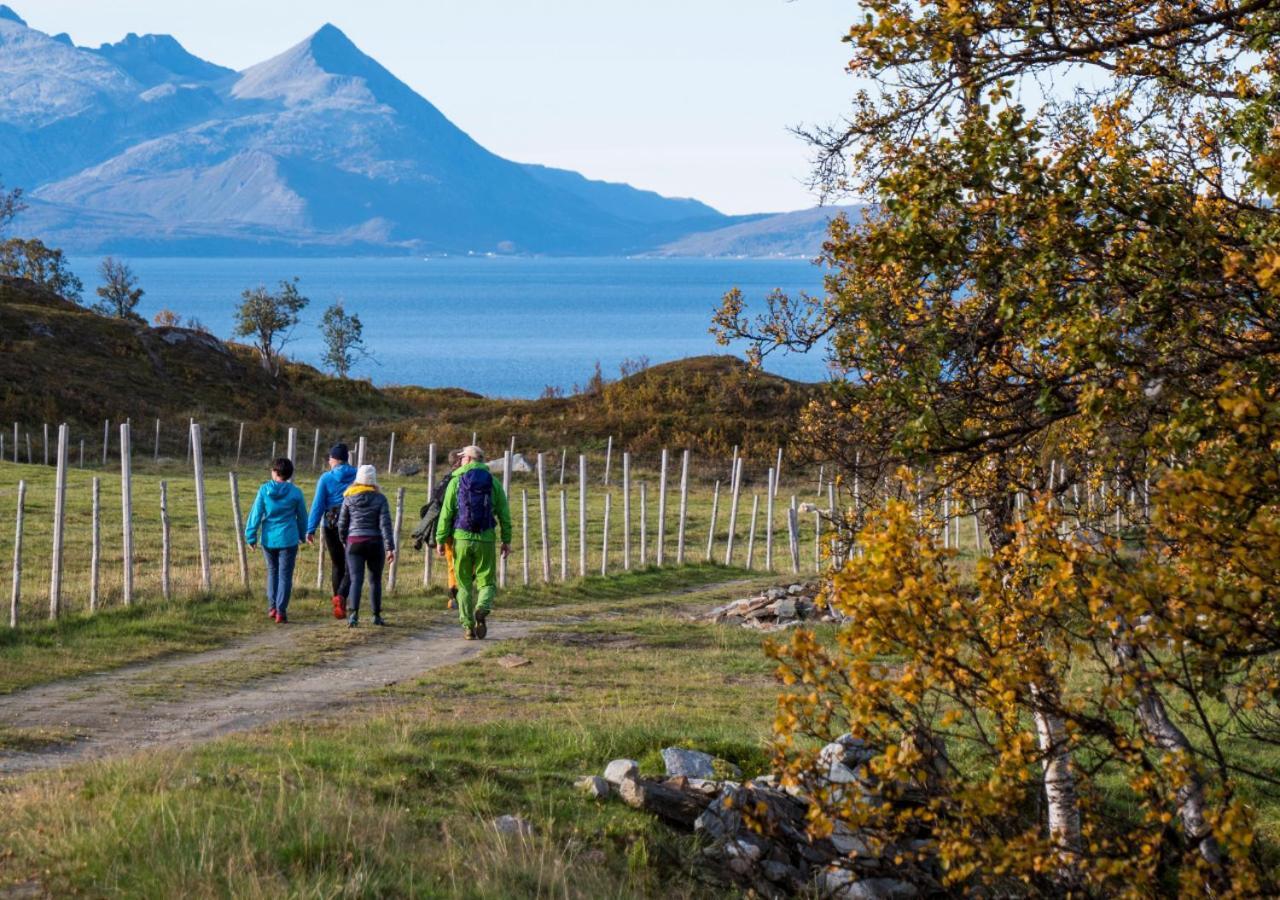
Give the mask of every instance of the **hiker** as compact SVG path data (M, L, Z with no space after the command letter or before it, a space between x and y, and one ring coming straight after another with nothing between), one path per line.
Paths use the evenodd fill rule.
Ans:
M299 546L302 542L307 519L306 505L302 491L290 482L294 472L293 462L282 456L272 463L271 479L261 486L256 496L245 527L245 539L250 548L258 545L260 532L263 553L267 566L266 589L269 607L268 615L280 624L286 623L295 565Z
M374 626L385 625L381 615L382 587L381 581L384 564L394 562L396 549L389 504L385 495L379 490L375 466L369 465L359 466L354 482L344 493L338 520L338 531L345 548L350 587L346 603L348 614L348 627L357 627L362 589L367 568Z
M431 490L427 505L420 510L420 522L413 534L415 549L421 550L424 545L431 548L437 548L436 532L446 490L453 477L455 469L460 465L461 450L452 450L448 456L448 470L445 475ZM456 574L454 570L454 548L452 536L443 545L449 591L449 596L446 605L449 610L456 609L458 592Z
M328 459L329 471L323 474L318 481L306 528L306 541L313 545L315 533L323 521L323 539L331 564L331 581L333 614L336 619L346 618L346 599L350 585L345 549L338 531L338 517L343 501L343 493L355 481L356 469L349 464L349 449L345 443L337 443L330 449Z
M453 539L453 569L457 578L459 618L467 640L482 639L487 635L486 619L491 613L496 590L496 529L501 531L501 554L504 558L510 553L511 521L507 498L500 483L492 477L479 447L472 445L460 450L461 463L448 484L437 528L437 553L446 556L446 541Z

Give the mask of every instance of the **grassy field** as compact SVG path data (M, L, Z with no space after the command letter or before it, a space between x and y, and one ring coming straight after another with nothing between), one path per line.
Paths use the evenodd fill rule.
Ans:
M287 725L202 746L25 777L0 796L0 884L52 895L315 897L427 896L700 897L725 893L696 872L693 841L620 804L588 801L571 786L579 775L599 772L612 757L633 756L649 771L660 770L659 749L676 744L706 749L741 766L749 774L762 772L775 687L757 634L684 622L669 615L674 603L706 604L742 594L749 585L704 587L737 574L716 566L578 581L557 591L557 616L576 611L579 619L491 649L479 659L382 692L366 712L339 720ZM490 824L494 816L524 815L538 830L528 841L500 836ZM551 599L542 587L506 598L512 607L538 609ZM515 670L496 666L492 657L515 652L531 661ZM41 738L13 734L11 743Z
M176 463L157 467L139 460L133 476L134 595L138 604L161 601L160 481L166 481L171 524L172 596L185 599L201 594L194 482L190 469ZM91 546L92 478L100 478L102 545L99 604L104 609L121 603L122 541L119 469L73 469L69 470L62 606L65 614L82 614L88 610ZM48 616L54 474L50 467L0 462L0 583L9 591L18 480L27 481L20 619L23 627ZM604 456L589 459L588 486L587 574L600 574L603 559L604 505L609 496L608 558L610 571L620 571L624 563L624 520L620 454L614 455L609 488L603 484ZM205 478L214 592L223 595L242 593L234 534L228 471L209 469ZM510 493L515 538L508 566L508 586L523 585L526 557L531 583L542 579L541 521L536 476L516 473ZM407 491L401 540L406 552L398 564L397 582L400 593L445 585L444 567L433 559L430 583L426 580L425 555L412 549L409 538L428 492L425 473L412 477L382 477L383 487L394 504L398 488ZM563 542L570 578L580 573L576 457L561 489L558 466L548 466L548 544L552 579L560 580L562 551L560 508L563 494L568 528ZM656 457L637 459L633 470L631 564L638 567L656 562L659 482ZM721 466L702 460L691 483L686 524L686 562L705 562L716 476L728 480L728 460ZM760 509L751 567L762 570L765 562L765 462L746 467L736 525L733 564L746 567L753 497L760 497ZM774 510L773 570L791 574L786 509L793 494L802 502L816 500L816 475L804 472L803 481L784 478ZM668 474L664 561L674 563L678 554L679 458L674 455ZM294 582L302 598L328 593L319 578L319 543L300 553ZM814 573L819 549L815 542L815 515L800 515L800 573ZM731 503L727 484L721 486L712 559L724 564ZM244 518L266 471L264 466L240 469L239 505ZM249 553L250 588L255 597L261 588L261 556ZM641 559L640 484L644 485L647 498L645 556ZM310 503L317 473L303 471L296 480Z

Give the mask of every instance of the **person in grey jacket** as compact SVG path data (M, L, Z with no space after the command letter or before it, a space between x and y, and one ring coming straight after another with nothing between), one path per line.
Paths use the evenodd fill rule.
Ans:
M391 563L395 560L396 545L389 505L386 497L378 488L376 470L371 464L359 467L354 483L344 493L338 520L339 535L345 549L350 585L347 601L348 627L357 627L362 589L367 567L369 576L370 596L373 612L373 625L385 625L381 615L383 563Z

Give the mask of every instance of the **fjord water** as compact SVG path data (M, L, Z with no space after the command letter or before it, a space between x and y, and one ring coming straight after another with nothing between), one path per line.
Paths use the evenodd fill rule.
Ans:
M312 300L285 353L320 367L324 349L318 325L325 308L338 299L363 321L365 342L375 359L358 363L354 374L380 385L399 384L463 388L490 396L535 398L549 385L569 390L586 382L598 360L606 377L616 377L621 361L646 356L653 364L690 356L725 352L708 332L712 313L724 292L738 286L757 309L771 290L819 292L823 271L806 260L455 257L415 258L137 258L129 260L146 293L137 311L149 321L162 308L199 321L220 338L232 337L235 308L244 289L298 276L301 291ZM821 353L768 359L766 369L791 379L821 381L827 369ZM76 258L71 263L85 283L85 303L95 302L98 259Z

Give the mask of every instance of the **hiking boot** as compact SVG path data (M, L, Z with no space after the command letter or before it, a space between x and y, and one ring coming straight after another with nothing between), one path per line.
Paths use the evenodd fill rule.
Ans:
M457 608L457 587L453 587L449 589L449 598L447 602L447 609L454 610Z
M476 630L470 627L465 629L464 636L465 640L476 640L477 638Z
M274 620L277 618L278 614L277 610L273 606L268 612L268 617Z
M385 622L380 614L375 614L371 623L376 626L385 626Z
M275 617L275 621L279 624L286 624L288 620L287 619L287 615L278 611Z
M356 628L358 625L358 615L354 614L349 617L348 622L348 628Z
M345 607L346 601L344 597L340 594L336 594L332 596L333 614L336 619L342 619L346 617L346 611Z
M489 611L484 610L477 610L476 615L475 635L477 639L484 639L487 635L487 630L486 619Z

